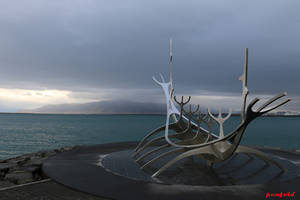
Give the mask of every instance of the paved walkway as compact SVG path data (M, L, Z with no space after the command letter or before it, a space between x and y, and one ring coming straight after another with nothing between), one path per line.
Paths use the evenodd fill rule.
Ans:
M3 191L0 192L0 199L3 200L105 200L104 198L96 197L95 196L80 192L68 188L53 181L31 185L16 188Z

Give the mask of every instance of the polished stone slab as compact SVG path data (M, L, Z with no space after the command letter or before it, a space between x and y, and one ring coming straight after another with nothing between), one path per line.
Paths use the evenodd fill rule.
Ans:
M296 178L300 172L299 168L291 162L285 159L281 159L271 154L267 155L287 169L287 172L283 172L279 167L274 164L265 162L254 155L239 153L234 154L229 160L224 162L215 164L212 168L208 168L202 160L196 156L184 159L171 166L167 171L163 173L156 179L152 179L151 175L163 165L169 161L166 157L161 159L151 166L151 169L141 170L141 164L136 163L132 156L134 152L132 149L114 152L108 154L100 155L98 165L102 167L113 174L136 180L151 182L172 184L201 185L224 185L259 184L271 182L278 182L290 180Z
M43 166L43 171L54 180L71 188L99 196L115 199L207 199L265 199L266 193L291 192L299 192L300 184L299 170L300 166L300 155L296 153L281 150L263 149L259 149L284 162L291 169L290 173L275 181L271 182L258 184L256 180L252 180L254 184L246 183L242 182L249 179L244 179L231 185L228 183L224 183L212 185L196 185L197 181L190 185L178 184L158 183L150 179L150 176L146 174L136 174L136 170L130 167L133 163L123 154L129 155L129 151L136 146L136 142L124 142L122 143L105 144L92 146L84 146L77 149L54 156L48 159ZM242 163L247 161L248 157L241 154L241 158L236 157L221 164L214 169L219 175L228 173L234 177L248 177L247 173L237 172L243 169L259 170L263 165L255 164L256 161L252 161L252 165L241 167ZM264 178L260 179L266 181L270 174L264 172ZM116 165L110 162L104 159L109 159L113 158L114 162L120 162ZM274 173L276 168L270 169L269 173ZM237 171L232 169L233 166L241 169ZM183 171L183 174L189 175L187 171ZM229 177L220 177L225 180ZM100 160L105 161L99 165ZM199 162L194 160L189 162ZM188 162L185 166L189 166ZM252 169L257 166L257 169Z

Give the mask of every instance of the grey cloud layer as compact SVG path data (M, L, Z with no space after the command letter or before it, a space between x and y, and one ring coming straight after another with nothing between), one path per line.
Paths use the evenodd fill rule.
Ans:
M8 0L0 2L0 65L1 69L0 78L1 87L66 89L74 91L79 90L83 91L93 88L131 88L136 89L153 88L151 77L156 72L168 73L168 40L171 36L174 41L174 77L179 92L188 88L192 90L208 90L218 92L222 91L235 93L240 92L240 83L236 80L242 71L244 46L249 48L249 89L256 93L277 93L284 89L294 95L300 95L299 87L300 83L300 51L299 44L300 27L299 2L295 1L207 1L136 1L132 0L98 1L87 0L83 1L66 0L42 1L31 0L23 1Z

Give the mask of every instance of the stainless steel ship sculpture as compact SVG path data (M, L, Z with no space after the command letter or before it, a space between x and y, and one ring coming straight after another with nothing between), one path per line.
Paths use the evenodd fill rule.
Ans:
M253 99L246 107L247 98L248 94L247 83L248 55L248 48L245 49L244 66L243 74L238 78L242 83L242 106L240 115L241 117L240 123L235 130L228 134L224 134L223 127L223 123L231 116L232 110L230 109L226 117L222 117L222 113L220 109L217 117L212 114L208 108L207 113L204 117L199 108L199 104L195 110L192 110L192 106L187 104L192 100L190 95L185 102L183 95L179 101L174 94L172 75L172 40L170 40L170 79L167 83L160 73L160 81L153 76L153 80L162 88L165 96L167 108L166 124L152 131L142 139L136 148L133 156L137 163L139 163L142 169L148 167L166 157L172 157L151 175L153 178L159 176L162 172L182 159L193 156L197 156L205 161L207 166L211 167L215 163L224 161L232 157L235 152L243 152L250 156L252 154L262 159L267 165L272 163L279 167L282 173L287 169L264 153L256 149L240 145L243 134L250 122L256 118L281 106L287 103L290 99L284 100L271 107L271 104L285 96L285 92L269 99L255 110L253 110L254 105L260 100L257 98ZM212 133L212 126L213 122L217 123L219 128L219 134ZM156 155L149 160L150 155ZM174 105L177 104L179 109ZM184 109L187 105L188 109ZM164 132L164 135L159 134Z

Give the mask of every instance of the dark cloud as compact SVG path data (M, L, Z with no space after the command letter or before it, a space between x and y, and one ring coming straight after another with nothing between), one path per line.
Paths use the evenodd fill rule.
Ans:
M133 0L125 1L121 0L105 1L93 0L81 1L69 0L39 1L33 0L23 1L8 0L0 2L0 64L1 68L0 79L1 87L12 88L64 89L83 92L98 89L108 89L113 88L122 89L131 88L135 90L155 87L150 77L157 72L168 73L168 40L171 36L174 41L174 75L175 85L178 92L202 90L216 92L239 93L241 85L237 79L242 72L244 47L249 47L249 90L254 93L276 93L285 90L295 96L300 96L299 86L300 82L300 53L299 42L300 26L299 3L295 1L220 1L184 1L180 2L170 1L137 1Z

